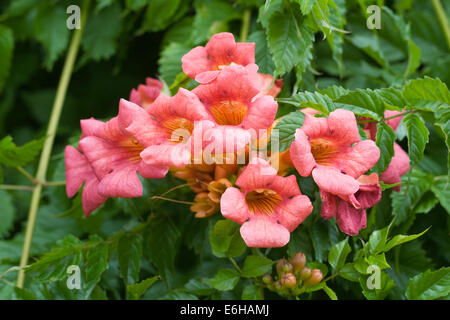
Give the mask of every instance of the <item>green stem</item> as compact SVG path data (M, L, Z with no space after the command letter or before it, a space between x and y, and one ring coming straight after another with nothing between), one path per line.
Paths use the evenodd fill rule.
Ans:
M249 31L251 16L251 11L250 9L246 9L243 14L241 30L240 35L240 41L242 42L246 42L247 40L248 35Z
M45 181L46 174L56 133L60 116L76 58L79 48L82 34L84 27L89 6L90 0L84 0L83 5L83 9L81 17L81 28L76 30L73 35L59 82L46 134L47 138L44 144L39 163L36 178L37 181ZM29 256L33 233L37 215L42 188L42 184L39 183L34 189L32 194L31 203L29 211L25 237L20 263L20 267L27 266ZM25 272L22 268L19 272L17 280L17 287L23 288L25 277Z
M21 167L19 166L15 168L24 176L34 185L38 184L38 181L30 174L24 169Z
M240 274L241 272L241 270L239 266L236 262L232 257L229 257L229 259L230 261L237 270Z
M446 13L440 1L438 0L432 0L432 4L442 30L446 40L448 48L450 49L450 29L447 18Z
M30 186L14 185L0 185L0 189L3 190L16 190L33 191L34 189L34 187Z

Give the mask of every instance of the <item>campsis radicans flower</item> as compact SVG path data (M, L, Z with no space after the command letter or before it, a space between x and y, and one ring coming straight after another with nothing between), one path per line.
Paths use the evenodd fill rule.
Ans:
M268 129L272 124L277 113L278 105L272 96L265 95L255 98L259 92L254 76L249 70L239 65L232 65L222 70L217 76L215 80L209 83L200 85L192 91L194 92L203 103L218 126L226 126L236 132L236 135L244 135L246 130L253 129L256 135L260 129Z
M105 197L138 197L142 196L143 191L141 183L138 176L138 172L143 178L154 179L163 178L168 171L168 167L160 166L152 166L145 164L140 156L140 152L144 149L146 144L138 141L125 130L126 128L120 120L118 115L105 123L94 119L81 120L81 127L89 127L90 134L82 137L79 142L79 148L87 159L92 167L95 174L100 181L97 189L99 194ZM122 99L120 102L120 106L132 103Z
M295 131L295 139L290 148L290 154L292 162L301 176L307 176L311 175L322 193L338 195L344 199L354 198L354 194L360 189L360 184L357 179L376 164L381 153L373 140L360 141L359 131L354 114L348 110L338 109L329 114L328 118L321 117L319 118L306 114L303 126ZM354 211L342 216L340 225L342 232L347 231L354 234L355 228L349 228L344 225ZM360 227L364 224L360 216ZM353 201L354 205L358 208L357 201Z
M277 171L268 164L264 159L254 157L237 179L236 184L240 189L233 187L227 188L220 201L220 207L223 216L242 225L240 229L241 235L248 247L282 247L289 242L290 234L312 211L312 205L308 197L301 194L295 176L282 177L277 175Z
M162 82L158 80L153 78L147 77L146 80L146 85L142 84L138 85L137 89L131 89L130 96L129 101L130 101L146 109L154 102L159 95L163 87Z
M185 74L200 83L207 83L213 80L217 77L221 70L230 65L235 64L245 66L255 63L255 43L236 43L232 33L225 32L213 35L205 47L197 46L182 57L182 67Z
M391 160L388 166L384 172L380 174L380 180L387 184L391 184L400 183L402 175L409 171L409 158L408 154L404 151L400 145L394 142L394 155ZM384 114L384 118L389 118L394 116L398 116L391 119L386 120L386 123L395 131L403 118L399 115L403 113L396 111L386 110ZM370 138L375 141L376 140L377 128L376 123L372 122L373 123L366 123L364 127ZM400 191L401 186L398 185L391 189L396 191Z
M380 201L382 191L378 180L378 176L375 172L369 175L362 175L356 180L359 186L358 190L353 195L332 193L321 190L320 194L322 202L321 214L324 219L329 219L335 217L341 231L349 235L353 236L358 234L360 230L366 227L367 218L366 215L366 209L371 207Z

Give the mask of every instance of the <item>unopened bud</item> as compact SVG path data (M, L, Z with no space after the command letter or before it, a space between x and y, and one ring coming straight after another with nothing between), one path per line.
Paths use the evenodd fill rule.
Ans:
M273 281L272 276L268 274L266 274L262 277L262 281L266 284L271 284Z
M321 270L319 269L314 269L311 271L311 275L304 283L305 286L312 286L318 283L322 280L323 276Z
M308 267L304 267L301 271L300 269L299 276L301 280L305 280L309 278L311 275L311 269Z
M294 274L290 273L287 273L282 275L281 280L282 285L286 288L290 288L288 289L295 287L297 280Z
M305 266L306 262L306 257L304 253L300 252L297 252L291 259L291 263L293 266L295 271L300 271Z
M283 271L285 264L290 263L284 258L281 259L277 262L276 267L277 272L279 275L285 271Z

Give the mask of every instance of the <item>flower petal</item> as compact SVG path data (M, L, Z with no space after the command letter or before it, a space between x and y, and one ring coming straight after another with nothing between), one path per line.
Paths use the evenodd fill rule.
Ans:
M277 223L272 219L262 216L252 216L249 221L244 223L240 229L241 235L248 247L282 247L288 243L290 238L290 234L288 230L283 226Z
M99 180L92 172L91 176L85 180L86 182L83 188L82 195L82 205L85 216L88 217L90 213L102 204L108 199L101 195L98 191Z
M406 173L409 169L409 157L407 153L396 143L394 143L394 155L389 165L386 169L380 176L380 180L387 184L392 184L396 183L401 182L401 176ZM400 192L400 185L397 186L392 189Z
M94 135L97 130L104 125L104 122L95 119L91 117L90 119L86 119L80 120L80 125L82 133L82 134L80 139L85 138L83 137Z
M337 213L338 208L339 198L336 196L330 193L320 190L320 195L322 203L321 210L321 214L322 218L326 220L335 217Z
M188 148L188 144L182 143L177 144L173 143L161 143L163 144L149 146L140 153L141 158L146 164L154 166L167 166L180 167L184 166L188 164L190 160L190 153Z
M149 179L157 179L164 178L166 175L168 171L168 166L151 166L146 164L142 161L141 161L138 166L138 171L140 175L144 178Z
M268 162L260 158L253 158L242 173L241 173L236 181L236 185L240 187L243 190L248 191L252 191L256 189L263 188L268 188L277 174L277 170L270 166Z
M311 152L311 147L307 137L305 133L302 129L296 129L295 135L295 139L292 143L290 147L290 157L293 164L296 169L301 176L306 177L310 175L312 170L317 165Z
M337 167L342 171L347 174L357 179L375 165L378 160L380 155L380 151L375 142L371 140L365 140L357 143L353 146L343 150L335 156L334 162Z
M350 145L356 142L360 141L359 131L354 113L350 111L342 109L337 109L329 114L328 121L328 125L331 135L337 143L344 145Z
M126 164L114 168L114 170L103 177L100 181L98 187L98 191L102 196L107 197L138 197L142 196L143 192L142 185L138 177L136 169L137 169L137 164Z
M244 194L238 189L233 187L229 187L222 195L220 201L220 208L223 216L228 219L232 220L242 225L249 217L249 213Z
M367 221L366 215L366 211L362 209L356 209L346 201L341 201L339 205L338 211L337 213L336 220L341 231L351 236L357 235L361 229L365 228Z
M301 192L296 179L295 175L291 175L287 177L283 177L276 175L278 176L275 176L270 184L270 189L275 191L276 192L281 196L289 198L294 196L301 195Z
M290 199L288 199L281 204L276 207L277 219L290 233L295 230L299 224L303 222L306 218L312 211L313 207L310 200L307 196L303 195L297 195Z
M78 150L73 147L69 145L65 148L66 188L66 192L68 197L73 197L81 187L87 176L94 172L85 156L81 154Z
M265 95L258 98L251 103L243 122L242 123L242 127L246 129L252 129L256 130L257 136L259 136L259 129L266 129L270 127L275 119L276 114L278 109L278 104L271 95Z
M355 179L348 175L342 173L338 170L332 167L319 166L312 171L312 175L314 180L322 191L328 192L333 194L342 196L349 195L353 194L358 191L359 187L358 183Z
M215 80L219 74L221 72L219 71L206 71L199 74L195 77L195 81L196 81L201 84L206 84L211 82Z
M209 70L209 62L207 56L207 52L205 48L201 46L197 46L182 57L182 66L183 72L191 78L195 79L196 75Z

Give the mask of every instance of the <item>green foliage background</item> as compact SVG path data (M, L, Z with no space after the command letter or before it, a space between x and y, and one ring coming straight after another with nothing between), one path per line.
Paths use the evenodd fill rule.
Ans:
M392 157L394 139L410 154L412 170L403 177L402 192L394 193L386 186L382 200L368 212L368 226L357 237L345 238L332 221L320 219L320 200L311 179L299 178L302 191L314 200L314 212L291 235L288 247L262 251L246 249L235 223L223 220L219 213L208 219L195 219L187 206L169 202L148 200L153 195L159 195L181 182L172 177L155 181L144 181L144 197L137 199L110 199L86 220L83 216L79 195L73 200L67 198L63 187L45 187L31 246L31 259L24 289L15 288L16 280L30 200L30 193L22 190L0 190L0 299L262 299L280 299L279 295L263 289L259 277L269 272L275 260L303 251L310 266L321 269L327 281L302 294L298 298L327 299L447 299L450 293L449 188L448 165L450 85L450 60L449 49L431 1L413 0L384 1L346 0L121 0L92 0L79 55L66 98L47 177L50 182L64 180L64 145L76 143L80 135L79 119L92 117L106 119L117 113L118 101L149 76L159 76L173 92L179 87L192 85L181 72L181 57L194 46L203 45L213 33L229 31L256 43L256 61L262 72L284 77L284 86L279 98L279 115L289 114L280 128L285 149L292 140L293 126L299 114L294 108L311 106L325 113L343 107L380 121L385 109L410 111L395 134L382 121L378 126L377 143L384 152L374 171L383 172ZM72 32L66 28L66 8L81 1L49 0L15 0L0 2L0 138L0 182L6 185L29 185L29 181L14 168L19 165L34 174L62 67ZM375 3L382 7L382 29L373 31L366 28L367 6ZM382 268L381 290L369 290L366 285L367 267L370 263ZM79 264L82 271L82 290L68 290L66 267ZM187 187L171 192L170 198L191 201L193 196ZM242 26L247 12L251 14L248 32ZM442 15L449 17L450 7L447 2Z

